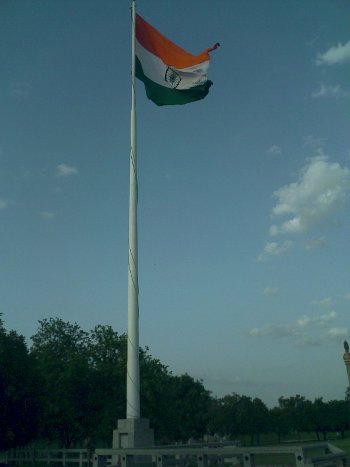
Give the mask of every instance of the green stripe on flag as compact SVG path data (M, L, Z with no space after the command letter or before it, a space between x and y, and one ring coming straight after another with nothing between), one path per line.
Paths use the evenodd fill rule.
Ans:
M142 66L138 58L136 56L136 77L144 83L146 91L147 97L159 106L166 105L182 105L203 99L208 93L210 87L213 83L208 80L204 84L185 90L180 90L164 87L156 83L155 83L146 76L143 71Z

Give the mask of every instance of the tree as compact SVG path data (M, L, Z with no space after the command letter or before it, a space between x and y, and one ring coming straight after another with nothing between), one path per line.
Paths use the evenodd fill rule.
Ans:
M39 321L40 326L38 332L32 337L33 345L31 349L32 358L34 358L42 377L44 390L42 395L43 417L41 428L42 437L52 440L58 440L61 446L68 448L75 442L79 441L91 435L94 423L94 415L97 409L93 394L95 380L94 375L90 372L87 343L89 335L76 324L67 323L58 318L52 319Z
M269 412L267 407L262 400L258 398L254 398L252 402L252 408L253 418L251 426L252 445L254 441L254 435L256 435L256 441L258 445L260 441L260 434L267 432L269 427Z
M174 439L179 440L186 441L190 438L201 438L207 431L211 401L210 392L204 388L202 381L196 380L187 374L179 376L173 376L171 382L171 389L169 402L171 406L172 425L172 434Z
M323 440L327 440L327 432L331 431L331 424L330 419L329 408L325 402L324 402L322 397L315 399L313 405L313 419L314 429L316 433L318 441L320 438L320 434L322 434Z
M275 407L270 409L269 416L269 421L272 432L276 433L278 437L278 443L281 443L282 437L286 435L290 432L291 428L291 424L289 419L284 410L280 407Z
M80 443L85 439L89 439L91 444L98 440L109 446L111 441L112 433L117 424L117 420L125 417L126 393L127 335L119 335L109 326L98 325L90 332L83 331L78 325L56 318L40 321L40 330L32 337L33 343L31 351L43 376L45 392L42 398L44 413L41 433L44 437L52 441L57 439L62 447L70 447L75 443ZM170 411L172 397L170 393L172 376L168 372L166 367L148 354L148 349L140 349L141 393L143 414L151 419L157 434L162 438L168 438L171 434L173 420ZM168 413L169 417L164 416Z
M240 435L249 435L251 444L253 444L256 435L256 442L259 443L260 434L266 431L268 426L268 417L269 413L267 407L260 399L242 395L234 394L224 397L217 402L215 410L217 414L216 421L215 431L220 434L230 437L234 437Z
M125 334L120 335L110 326L97 325L89 334L88 349L90 366L94 373L95 377L95 382L93 392L95 398L100 402L98 412L95 416L95 427L94 438L104 440L105 445L110 445L112 430L116 427L118 419L124 418L126 406L125 402L126 392L127 339Z
M30 356L28 350L24 337L18 334L14 331L7 332L4 327L0 315L0 450L4 450L19 446L24 446L37 437L40 416L39 393L40 383L38 374L36 372L33 360Z
M232 395L228 395L214 401L212 415L213 413L212 422L213 431L223 436L231 438L241 435L249 435L251 444L255 441L259 443L260 434L267 431L269 424L269 412L265 404L258 398L253 399L250 397L233 393Z
M221 398L215 400L211 410L212 417L210 426L212 431L219 434L219 435L231 438L239 434L238 417L238 404L241 397L237 394L233 393L232 395L227 395Z
M289 419L290 425L291 430L297 432L299 437L301 432L306 431L310 431L313 429L312 416L312 403L304 398L306 397L298 395L291 397L279 397L279 406L282 410L285 416Z
M174 415L172 411L173 402L172 395L172 387L173 377L166 366L162 364L159 360L152 357L148 352L148 348L144 349L140 349L140 394L141 400L142 416L150 419L155 433L155 438L162 443L169 443L172 439L174 424Z
M348 402L343 400L332 400L327 403L329 416L331 417L330 420L332 426L332 430L340 434L343 439L345 436L345 432L348 428L349 413Z

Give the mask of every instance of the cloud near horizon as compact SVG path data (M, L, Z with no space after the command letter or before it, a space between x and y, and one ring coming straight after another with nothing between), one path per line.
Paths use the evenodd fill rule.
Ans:
M349 328L331 326L331 324L336 319L337 314L334 310L318 316L302 315L294 322L283 324L268 324L259 328L253 328L248 331L248 336L252 338L260 338L267 337L275 339L288 338L296 345L308 346L311 345L320 345L324 343L340 342L348 336L350 331Z

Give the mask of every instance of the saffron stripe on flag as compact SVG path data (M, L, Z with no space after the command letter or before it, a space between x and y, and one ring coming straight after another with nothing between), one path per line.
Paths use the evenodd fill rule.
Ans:
M164 36L137 14L136 19L136 39L144 48L154 55L158 56L166 65L176 67L177 69L186 68L203 62L204 61L210 60L208 49L196 56L191 54L175 44Z

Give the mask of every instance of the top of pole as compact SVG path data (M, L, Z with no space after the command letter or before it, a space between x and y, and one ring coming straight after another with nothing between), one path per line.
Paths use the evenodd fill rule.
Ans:
M136 26L136 0L132 0L131 10L132 16L132 84L134 89L135 70L135 46ZM134 90L133 88L133 92L135 91L135 88Z

